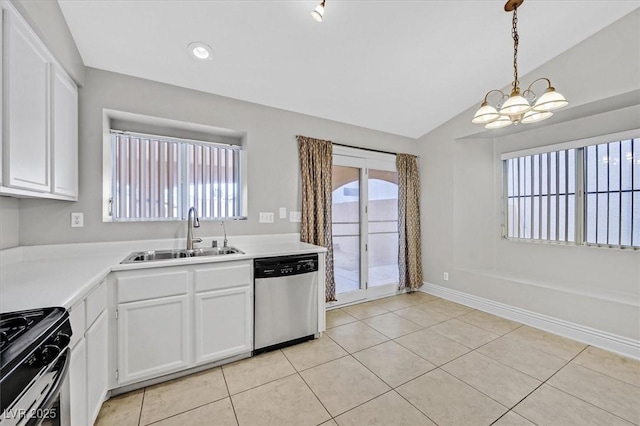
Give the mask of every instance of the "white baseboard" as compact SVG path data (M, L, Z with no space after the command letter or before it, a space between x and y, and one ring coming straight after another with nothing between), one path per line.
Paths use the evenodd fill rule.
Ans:
M640 360L640 341L631 339L588 327L505 304L426 282L419 290L430 294L524 324L616 353Z

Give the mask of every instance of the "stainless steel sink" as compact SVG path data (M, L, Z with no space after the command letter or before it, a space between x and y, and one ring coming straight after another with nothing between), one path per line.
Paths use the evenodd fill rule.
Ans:
M234 247L229 246L227 247L199 248L191 250L183 249L176 249L134 252L124 259L120 264L137 263L155 261L184 258L201 257L216 256L234 254L244 254L244 252Z

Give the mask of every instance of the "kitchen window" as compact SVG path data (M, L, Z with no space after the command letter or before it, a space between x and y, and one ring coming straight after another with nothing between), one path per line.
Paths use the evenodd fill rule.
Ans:
M640 143L639 130L616 135L560 144L553 151L546 147L512 153L503 154L504 202L504 236L508 239L591 245L625 248L640 248Z
M111 130L110 135L111 177L110 181L109 214L113 221L185 220L189 207L196 207L201 219L227 219L240 217L241 207L241 177L240 168L242 151L239 146Z

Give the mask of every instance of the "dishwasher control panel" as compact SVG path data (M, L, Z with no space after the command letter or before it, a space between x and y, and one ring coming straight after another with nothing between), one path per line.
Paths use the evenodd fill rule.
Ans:
M271 258L255 259L255 278L262 278L279 277L314 272L318 271L318 254L301 255Z

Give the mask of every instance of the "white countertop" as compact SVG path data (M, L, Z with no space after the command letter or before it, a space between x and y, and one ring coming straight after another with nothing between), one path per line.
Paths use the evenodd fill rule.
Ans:
M69 308L84 297L112 271L206 263L289 255L304 253L320 253L327 250L322 247L300 242L298 234L287 234L283 235L241 236L229 239L229 245L239 248L244 254L192 258L147 262L140 264L121 264L119 263L133 251L138 251L183 248L184 240L154 240L121 242L31 246L19 247L0 251L0 312L8 312L50 306L60 306ZM210 247L212 238L203 238L204 242L198 247Z

